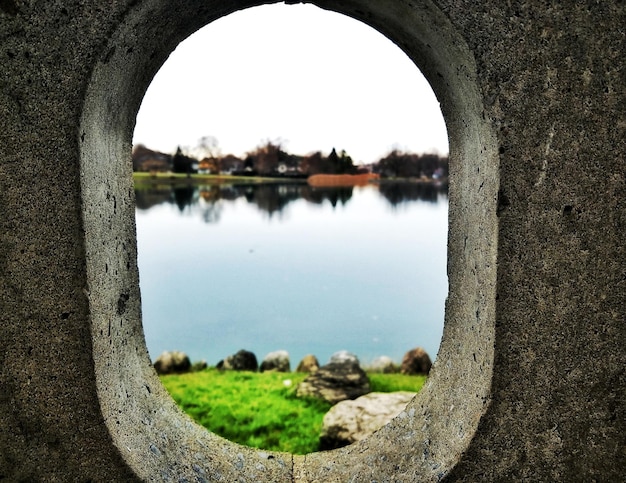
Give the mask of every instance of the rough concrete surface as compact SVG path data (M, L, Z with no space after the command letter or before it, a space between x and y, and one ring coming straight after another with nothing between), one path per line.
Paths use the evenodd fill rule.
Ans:
M368 439L341 450L298 457L243 448L218 438L192 423L173 404L150 365L141 326L130 158L132 128L141 99L154 74L180 41L210 21L259 1L168 0L0 0L0 478L9 481L508 481L621 481L626 473L625 349L626 333L626 158L626 4L622 2L585 2L421 0L319 0L318 5L353 16L379 30L405 51L427 76L442 105L451 145L449 288L443 343L425 388L399 417Z

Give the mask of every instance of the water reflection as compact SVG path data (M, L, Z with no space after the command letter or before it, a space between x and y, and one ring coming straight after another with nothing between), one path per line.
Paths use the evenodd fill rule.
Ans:
M153 359L164 350L184 350L194 360L206 359L211 365L241 349L251 350L259 357L282 348L289 352L294 366L306 353L314 353L324 364L334 351L346 349L356 353L365 362L383 354L399 363L406 350L422 345L434 360L441 337L447 286L446 267L447 201L446 188L430 184L384 182L364 187L319 188L302 183L270 184L159 185L150 183L136 185L137 210L136 214L143 320L148 348Z
M353 196L354 186L338 187L313 187L305 183L224 184L200 185L165 186L149 183L137 185L136 194L137 209L146 210L163 203L173 204L182 212L203 202L201 215L205 222L212 223L219 221L220 217L219 201L223 200L232 201L242 198L270 216L279 214L292 202L302 199L313 204L321 204L328 201L332 207L347 204ZM386 181L372 185L393 208L407 202L423 201L436 203L441 196L447 195L447 186L433 183L421 183L409 181Z

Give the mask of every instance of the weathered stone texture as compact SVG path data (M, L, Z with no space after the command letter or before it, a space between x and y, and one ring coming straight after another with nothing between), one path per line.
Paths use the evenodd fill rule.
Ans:
M448 127L451 149L449 288L443 343L425 387L401 415L368 439L334 452L295 457L236 447L194 425L179 412L158 381L147 355L141 329L129 147L136 110L152 77L179 41L209 21L257 1L154 0L44 1L0 0L0 477L10 481L127 481L138 480L273 481L620 481L626 473L625 436L626 234L626 4L622 2L421 0L319 0L318 4L364 21L388 36L420 66L439 98Z

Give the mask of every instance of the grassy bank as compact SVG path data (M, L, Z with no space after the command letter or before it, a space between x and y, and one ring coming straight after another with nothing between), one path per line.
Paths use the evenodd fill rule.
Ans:
M179 375L161 376L162 382L179 406L198 423L215 433L235 442L260 449L284 451L296 454L306 454L317 450L323 417L330 408L330 404L314 399L302 399L295 396L296 387L307 375L300 373L284 373L221 372L214 369L208 369L204 371ZM373 392L387 392L403 390L418 392L424 384L425 377L394 374L369 374Z
M254 176L219 175L205 174L193 174L189 175L182 173L161 173L133 172L133 178L136 184L182 185L193 184L199 184L203 185L212 184L235 184L286 183L305 183L306 179L283 178Z

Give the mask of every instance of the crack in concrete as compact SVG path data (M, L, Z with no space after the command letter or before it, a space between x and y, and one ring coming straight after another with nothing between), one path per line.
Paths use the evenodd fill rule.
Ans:
M551 126L548 134L548 138L546 144L544 155L545 156L540 169L540 173L537 181L534 186L538 187L542 185L545 179L548 165L548 160L547 158L551 150L551 146L555 133L555 122Z

